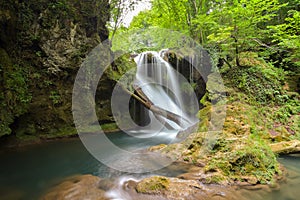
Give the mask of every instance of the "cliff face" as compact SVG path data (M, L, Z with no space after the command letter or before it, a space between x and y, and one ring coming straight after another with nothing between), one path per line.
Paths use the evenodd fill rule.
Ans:
M22 1L8 0L0 2L0 80L1 84L0 97L0 136L13 133L20 137L28 138L34 136L63 134L64 132L71 133L70 130L73 125L73 121L71 109L72 90L77 71L88 52L101 42L108 38L108 32L106 28L106 23L109 19L109 5L108 0L58 0L52 1L48 0L32 1L34 0ZM111 86L115 82L109 79L105 79L105 84L108 88L102 88L102 92L109 96ZM100 120L110 122L110 112L108 111L104 114L99 116ZM102 99L101 102L107 102L107 99Z

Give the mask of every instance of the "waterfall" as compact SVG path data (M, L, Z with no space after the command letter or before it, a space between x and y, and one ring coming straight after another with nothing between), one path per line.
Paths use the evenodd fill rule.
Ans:
M134 59L137 64L137 69L135 85L142 90L142 91L151 102L156 106L170 112L175 114L181 117L181 126L172 121L168 119L163 117L165 122L169 124L174 130L184 130L196 123L197 120L195 116L190 116L187 111L187 107L192 107L194 103L198 105L197 100L194 96L188 96L184 91L183 85L188 82L183 76L166 61L163 59L167 50L161 50L160 52L150 51L145 52L140 54ZM156 120L154 115L151 111L147 111L152 121Z

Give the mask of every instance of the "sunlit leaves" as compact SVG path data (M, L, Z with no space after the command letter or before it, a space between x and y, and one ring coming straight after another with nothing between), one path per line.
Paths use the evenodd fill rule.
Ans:
M292 62L297 65L300 66L300 18L300 12L298 11L293 10L289 12L290 16L285 19L286 23L274 26L269 26L270 32L272 34L273 42L278 43L279 46L286 49L289 56L284 60Z

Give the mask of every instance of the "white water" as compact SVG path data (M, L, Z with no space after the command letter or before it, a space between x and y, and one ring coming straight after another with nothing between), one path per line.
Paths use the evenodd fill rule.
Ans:
M184 107L187 101L197 104L197 102L193 102L190 100L194 98L184 96L182 91L181 86L184 82L187 82L182 75L177 72L168 62L163 59L166 50L163 50L158 53L153 51L150 51L142 53L135 58L137 64L136 85L141 88L143 92L154 105L164 109L177 115L181 117L181 126L165 118L164 120L176 130L183 130L195 124L197 120L193 116L189 116L186 111ZM151 117L155 117L152 114Z
M159 53L151 51L142 53L135 58L137 65L137 70L135 82L134 84L141 89L148 99L156 106L173 113L181 117L181 123L179 125L163 116L164 121L170 125L172 129L166 127L161 121L157 120L155 115L151 111L147 110L140 112L141 115L149 115L151 123L145 126L141 126L131 130L129 135L133 136L145 142L145 143L138 142L144 147L149 145L149 141L154 140L166 144L178 141L177 138L177 134L181 131L193 126L197 121L195 117L189 115L185 108L185 104L193 102L196 106L195 109L198 109L197 97L184 96L187 94L182 91L181 85L189 82L167 62L163 58L166 50L163 50ZM132 194L128 193L125 182L132 180L137 182L142 178L147 177L145 174L137 175L125 175L115 180L116 187L113 188L106 193L107 197L114 200L127 200L136 199L131 196ZM140 157L136 160L125 156L116 155L120 157L117 159L120 165L125 162L134 163L136 167L139 163ZM144 161L141 163L144 165L150 166L155 163L148 163ZM136 146L128 149L133 151L137 150ZM160 163L160 157L157 157L156 162ZM135 116L135 117L143 119L143 116ZM136 159L138 155L134 155L134 158ZM137 106L135 101L134 107ZM149 162L153 162L153 158L152 160Z

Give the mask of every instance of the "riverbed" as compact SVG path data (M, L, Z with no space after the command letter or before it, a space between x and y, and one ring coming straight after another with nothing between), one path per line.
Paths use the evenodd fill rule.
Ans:
M86 150L84 146L77 137L72 139L60 140L42 143L42 144L27 146L15 149L6 149L0 151L0 195L2 200L12 200L16 199L28 200L37 199L50 188L64 180L67 177L80 174L90 174L104 178L111 179L129 175L123 173L109 168L99 162ZM300 154L294 154L292 155L282 156L278 159L284 165L288 172L287 179L280 184L280 189L272 190L271 192L249 191L244 192L246 199L281 200L294 200L299 199L300 193L299 187L300 183ZM173 166L162 169L153 173L157 175L172 176L176 176L188 170L186 166L175 163ZM114 133L109 136L111 140L117 144L127 145L129 146L137 142L123 138L122 133ZM148 144L141 144L145 148ZM137 175L130 175L128 176L139 176Z

